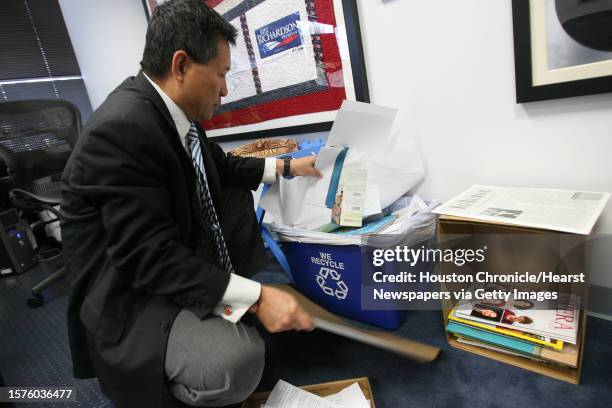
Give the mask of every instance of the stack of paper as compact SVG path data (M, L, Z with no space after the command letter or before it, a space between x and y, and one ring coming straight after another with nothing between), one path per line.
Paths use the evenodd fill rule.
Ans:
M581 298L575 294L558 292L559 298L554 300L548 299L527 302L528 309L513 306L520 302L525 303L525 300L516 299L510 292L507 300L499 300L495 306L486 301L472 301L457 306L452 317L487 324L534 334L539 336L557 339L573 344L577 342ZM506 319L506 315L515 316L522 316L528 318L528 324ZM489 312L485 315L481 313L483 309Z
M370 403L365 397L359 385L355 383L335 394L325 397L321 397L294 386L282 380L279 380L272 391L268 399L262 408L370 408Z
M512 295L502 299L474 301L458 305L449 314L446 330L454 335L459 342L479 347L491 349L504 353L521 356L569 367L577 367L580 347L579 325L580 319L580 297L570 293L559 293L559 299L555 300L527 301L523 299L517 299ZM522 317L522 320L515 320L514 317Z
M312 230L331 222L331 208L326 204L331 190L335 188L334 180L337 175L336 161L340 154L345 155L342 161L342 168L364 168L367 172L367 181L363 206L363 217L381 213L382 209L390 205L417 184L424 177L424 167L415 143L410 140L391 136L397 110L365 103L345 101L337 115L325 146L321 149L314 166L322 172L323 178L298 177L291 180L282 179L273 185L260 202L260 206L266 210L266 220L284 226Z
M336 230L331 233L320 231L314 231L280 225L274 223L270 227L278 236L281 241L290 242L313 243L331 245L359 245L363 243L363 239L376 233L379 245L385 244L392 245L399 240L406 245L411 245L410 239L414 239L416 244L435 234L435 218L430 211L440 203L433 201L428 204L417 196L413 196L406 200L406 206L393 211L387 216L364 223L363 227L355 229L344 229ZM386 239L394 242L382 242Z

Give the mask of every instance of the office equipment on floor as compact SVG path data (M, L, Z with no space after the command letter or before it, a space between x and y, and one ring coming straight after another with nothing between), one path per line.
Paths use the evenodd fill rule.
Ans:
M0 213L0 240L2 244L0 251L0 275L11 273L22 273L37 264L37 258L34 252L34 249L28 235L28 227L27 223L20 219L16 210L13 209Z
M14 207L20 211L23 217L27 216L30 220L36 219L31 226L35 234L40 233L50 224L58 222L59 216L58 208L60 201L60 178L65 165L76 142L81 126L81 117L77 107L64 99L16 101L0 103L0 159L6 168L7 177L3 185L9 185L9 198ZM27 303L32 307L37 307L43 304L44 299L41 292L50 285L63 277L65 273L62 267L31 289L33 296ZM45 221L40 220L39 214L45 211L55 216Z

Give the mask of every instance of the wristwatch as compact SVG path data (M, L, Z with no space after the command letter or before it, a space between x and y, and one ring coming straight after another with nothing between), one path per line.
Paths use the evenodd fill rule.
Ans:
M284 163L283 168L282 176L287 179L291 179L294 177L291 175L290 168L290 163L293 158L290 156L283 156L279 158L282 159Z

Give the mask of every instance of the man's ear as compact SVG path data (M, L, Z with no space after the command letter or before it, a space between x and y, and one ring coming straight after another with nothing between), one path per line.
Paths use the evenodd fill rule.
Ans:
M178 82L182 83L187 69L190 62L189 58L186 52L182 50L177 50L173 55L172 60L171 67L171 74Z

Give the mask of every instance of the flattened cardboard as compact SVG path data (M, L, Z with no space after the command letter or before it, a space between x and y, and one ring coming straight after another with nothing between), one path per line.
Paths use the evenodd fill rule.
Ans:
M310 314L313 318L322 320L331 326L347 331L343 334L336 330L331 330L326 327L320 327L323 329L345 337L351 338L373 346L387 350L412 360L422 363L430 362L437 358L441 349L429 345L397 336L387 332L358 328L348 323L314 303L288 285L279 285L278 288L290 293L295 297L306 312Z
M371 407L376 408L369 381L367 377L362 377L360 378L350 379L324 383L302 386L300 388L319 396L323 397L331 395L336 393L356 382L358 383L366 399L370 400ZM271 391L253 393L242 405L241 408L260 408L266 401Z

